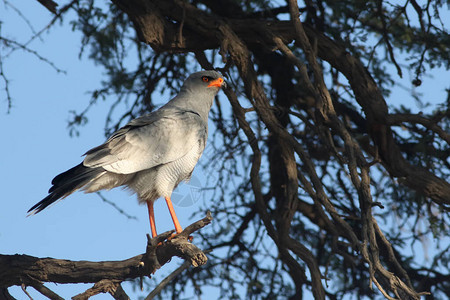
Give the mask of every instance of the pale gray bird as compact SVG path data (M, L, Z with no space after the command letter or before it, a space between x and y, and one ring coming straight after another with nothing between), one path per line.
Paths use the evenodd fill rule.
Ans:
M221 74L215 71L201 71L190 75L186 80L180 90L179 94L158 110L145 115L131 121L112 135L105 143L88 151L83 162L69 170L56 176L52 181L53 186L49 189L49 195L31 208L28 212L32 214L38 213L54 202L68 196L77 190L81 190L90 193L122 186L129 188L137 194L140 203L147 203L151 229L153 238L157 235L156 230L153 203L158 197L165 197L177 233L183 231L181 227L175 213L170 199L172 192L182 180L189 180L195 167L206 145L208 126L208 117L214 98L220 89L225 83Z

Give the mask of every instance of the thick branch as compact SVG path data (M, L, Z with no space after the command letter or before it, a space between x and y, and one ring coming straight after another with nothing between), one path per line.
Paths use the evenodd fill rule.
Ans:
M121 261L103 261L99 262L81 261L73 261L61 259L47 258L39 258L27 255L0 255L0 286L7 287L14 285L28 284L26 279L31 277L34 281L62 283L96 283L104 279L121 281L149 275L153 273L173 257L178 256L188 261L195 267L205 264L207 259L204 253L193 244L188 241L187 237L193 232L198 230L211 222L212 218L209 213L206 217L187 227L182 233L158 246L158 243L164 240L172 234L172 232L164 233L150 240L146 253Z

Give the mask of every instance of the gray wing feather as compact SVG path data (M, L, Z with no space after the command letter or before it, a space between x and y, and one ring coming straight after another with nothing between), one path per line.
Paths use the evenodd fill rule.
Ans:
M92 149L87 152L83 165L90 167L102 167L106 170L114 173L123 174L129 174L147 169L179 159L188 153L193 147L197 145L200 139L205 139L207 134L207 124L203 121L199 115L192 111L186 111L172 108L160 111L135 119L112 135L104 144Z

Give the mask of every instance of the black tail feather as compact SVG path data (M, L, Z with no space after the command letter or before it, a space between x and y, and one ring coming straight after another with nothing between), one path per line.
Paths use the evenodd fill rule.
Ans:
M69 183L81 178L85 178L86 176L90 174L91 171L96 170L91 168L83 166L83 163L80 163L80 164L54 177L51 183L52 183L52 187L49 189L49 193L53 192L57 189Z
M77 190L81 188L88 183L100 173L104 171L102 168L93 168L85 167L81 162L80 164L56 176L52 181L53 186L49 190L49 195L29 209L27 213L34 214L38 213L53 203L59 200L64 198Z

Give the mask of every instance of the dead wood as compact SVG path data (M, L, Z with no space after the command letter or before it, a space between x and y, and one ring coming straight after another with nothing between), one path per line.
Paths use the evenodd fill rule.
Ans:
M173 231L165 232L152 239L148 238L146 252L142 254L120 261L102 261L98 262L86 261L75 261L51 258L39 258L23 254L9 255L0 255L0 286L7 295L7 288L14 285L22 286L41 287L38 291L50 291L46 288L42 290L42 282L67 283L97 283L94 287L88 290L89 296L102 292L107 292L112 294L116 293L122 281L146 276L150 276L175 256L179 257L189 262L192 266L196 267L206 264L207 258L203 252L188 239L191 234L209 224L212 218L209 212L206 217L188 226L177 236L170 238ZM87 299L81 294L75 299Z

